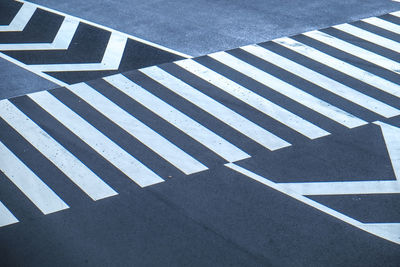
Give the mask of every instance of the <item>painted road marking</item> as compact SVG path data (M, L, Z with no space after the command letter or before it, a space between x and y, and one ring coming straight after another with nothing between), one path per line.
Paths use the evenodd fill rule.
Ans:
M229 162L232 162L251 157L249 155L238 148L213 132L184 114L138 85L121 74L114 75L103 78L107 82L150 110L194 139Z
M291 145L282 139L264 129L233 111L222 104L218 102L168 73L157 67L148 67L150 68L141 69L140 71L151 78L164 86L187 100L226 124L250 138L256 142L269 149L274 150L289 146Z
M68 151L12 104L7 100L2 100L0 103L0 117L2 118L48 159L85 193L94 200L98 200L118 194L102 180L89 169L84 164Z
M322 32L318 31L312 31L310 32L302 33L305 35L316 40L352 55L391 71L397 74L400 74L400 63L387 58L367 50L359 47L337 38Z
M322 137L330 134L330 133L311 123L305 120L285 109L262 97L246 88L219 74L211 70L192 60L185 60L174 63L189 71L233 96L240 100L244 103L251 106L270 117L280 122L290 128L311 139Z
M0 201L0 227L1 227L19 222L17 218L10 212L4 204Z
M24 164L0 141L0 169L21 191L43 214L48 214L69 208L67 204L52 190Z
M23 31L25 27L28 23L35 12L36 11L36 7L35 5L28 2L27 2L23 4L18 12L9 25L1 25L0 28L0 32Z
M148 186L158 183L165 181L164 180L120 147L78 115L49 93L47 92L40 92L29 95L29 97L61 123L97 152L125 174L132 180L142 187Z
M68 87L71 91L108 118L160 156L183 172L188 175L194 173L203 171L208 169L208 168L163 137L146 125L122 109L102 95L93 89L88 84L80 83Z
M356 90L349 87L301 65L259 46L248 46L243 48L250 53L287 71L299 76L304 79L328 91L354 103L369 110L387 118L400 115L400 110L399 110L371 97L361 93Z
M400 98L400 86L397 84L382 78L378 76L356 67L339 59L326 54L318 50L290 38L280 38L273 41L298 53L318 62L336 70L361 81L375 87L380 90Z

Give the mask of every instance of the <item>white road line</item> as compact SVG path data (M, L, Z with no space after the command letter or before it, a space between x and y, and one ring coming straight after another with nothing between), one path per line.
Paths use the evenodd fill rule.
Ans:
M0 141L0 169L34 204L37 208L41 210L43 214L48 214L69 208L67 204L61 199L26 166Z
M158 183L165 181L164 180L108 138L57 99L49 93L45 91L28 95L33 100L56 119L107 160L117 168L127 175L132 180L142 187L148 186Z
M0 50L3 51L26 50L64 50L68 48L79 25L79 21L68 17L65 17L61 26L52 43L20 43L4 44L0 44Z
M294 183L280 183L278 184L289 190L295 191L302 195L339 195L362 194L395 194L400 193L400 181L347 181L345 182L316 182Z
M237 71L247 76L281 94L325 116L330 119L335 121L349 128L352 128L367 124L368 123L350 114L303 91L259 69L247 63L229 55L229 63L224 59L228 56L221 57L220 55L213 54L212 57L224 64L229 64ZM249 52L257 48L257 46L248 46L240 48Z
M73 155L18 109L7 100L0 101L0 116L13 128L18 132L30 143L48 159L85 193L94 200L97 200L116 195L117 193Z
M163 137L146 125L108 99L85 83L79 83L68 87L72 92L84 100L90 105L105 116L161 157L186 174L191 174L209 169L175 145Z
M10 212L4 204L0 201L0 227L1 227L19 222L17 218Z
M252 46L247 49L247 51L262 59L298 76L310 82L315 84L324 89L343 98L382 116L389 118L395 116L400 115L400 110L399 110L384 103L338 82L319 73L303 66L291 60L270 51L259 46Z
M397 179L400 183L400 128L378 121L373 123L380 126L386 145L391 161L394 172Z
M25 27L28 23L35 12L36 8L36 6L28 2L27 2L23 4L18 12L9 25L1 25L0 28L0 32L23 31Z
M380 90L400 98L400 85L389 81L378 76L363 70L345 62L315 49L302 43L296 41L290 38L280 38L273 41L281 45L298 53L347 75L375 87Z
M341 25L332 26L335 28L339 30L347 33L354 36L370 42L393 51L398 52L400 51L400 43L397 42L373 33L352 25L350 24L339 24Z
M16 0L14 1L20 2L26 4L34 5L36 7L49 12L52 13L62 16L68 16L75 19L79 20L79 21L92 26L114 33L116 33L125 37L139 42L165 51L173 54L178 55L184 58L191 58L191 56L171 49L161 45L130 35L110 28L90 21L77 17L68 15L68 14L52 9L45 7L44 6L32 3L22 0Z
M185 133L189 136L220 156L230 162L234 162L240 160L251 157L249 155L197 122L173 107L124 76L119 74L102 78L110 84L115 87L128 96L144 106L171 124Z
M397 244L400 244L400 237L399 224L365 224L358 221L350 217L336 211L330 208L308 198L295 191L289 189L279 184L273 182L248 170L237 165L233 163L229 163L224 165L225 166L254 180L291 197L322 212L329 215L334 217L340 220L372 234L390 241Z
M319 31L313 31L307 32L302 34L340 50L369 62L377 65L383 68L393 72L400 75L400 63L379 55L372 52L349 43Z
M104 54L101 63L94 63L60 64L51 64L33 65L29 65L29 68L35 71L48 72L56 72L79 71L86 71L109 70L113 70L118 69L126 46L127 38L114 32L111 35Z
M143 73L164 86L187 100L226 124L240 132L261 145L271 150L274 150L289 146L291 145L282 139L264 129L245 118L218 102L168 73L157 67L149 67L139 70Z
M385 20L375 17L370 17L372 18L362 19L362 21L373 25L378 27L392 32L398 34L400 34L400 25L395 24Z
M268 100L227 78L190 59L176 62L174 63L206 81L212 84L238 99L285 125L290 128L311 139L313 139L329 135L330 133L311 123ZM225 58L227 62L230 60Z

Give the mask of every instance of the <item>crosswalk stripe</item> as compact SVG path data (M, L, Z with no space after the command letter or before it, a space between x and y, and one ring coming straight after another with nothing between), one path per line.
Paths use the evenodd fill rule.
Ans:
M43 214L48 214L69 208L67 204L61 199L24 164L0 141L0 169L35 205L39 209L41 210Z
M113 86L121 91L128 96L144 106L197 141L218 155L230 162L234 162L240 160L251 157L249 155L238 148L213 132L173 107L124 76L120 74L115 75L102 78Z
M291 145L282 139L257 125L228 108L215 100L199 91L175 77L157 67L149 67L139 70L144 74L156 81L177 94L205 111L226 124L240 132L261 145L271 150L274 150L289 146Z
M279 184L289 190L292 190L299 193L303 195L338 195L361 194L396 194L400 193L400 183L397 181L353 181L349 182L319 182L297 183L281 183Z
M349 34L370 42L393 51L398 52L400 51L400 43L397 42L373 33L352 25L348 24L341 24L339 25L333 26L333 27Z
M68 49L68 48L79 25L79 21L72 19L68 17L65 17L61 26L60 26L59 30L52 43L26 43L4 44L0 44L0 50L3 51L26 50L57 50Z
M25 115L7 100L4 100L0 102L0 117L1 117L49 160L90 197L94 200L98 200L118 194L80 161Z
M398 34L400 34L400 26L396 24L390 22L376 17L370 17L372 18L362 19L362 21L370 24L381 28L392 32Z
M113 165L124 173L132 180L142 187L148 186L158 183L165 181L164 180L120 147L82 118L49 93L45 91L28 95L33 100L46 111L93 149Z
M307 32L302 34L340 50L357 57L388 70L393 72L400 75L400 63L387 58L367 50L359 47L337 38L322 32L318 31Z
M28 23L35 12L36 8L33 4L29 3L24 3L18 12L9 25L1 25L0 28L0 32L22 31L23 31L25 27Z
M364 94L347 86L319 73L275 53L259 46L248 46L244 49L250 53L258 57L300 77L310 82L315 84L324 89L343 98L382 116L389 118L395 116L400 115L400 110L390 106L378 100Z
M357 127L368 123L344 111L309 94L265 72L247 63L225 53L223 57L219 54L213 54L210 56L222 63L232 67L237 71L274 90L299 103L343 125L349 128ZM250 50L251 46L242 47L244 51ZM229 61L226 60L228 57Z
M329 135L329 132L328 132L285 109L279 106L244 87L202 65L192 60L189 59L176 62L174 63L176 64L206 81L212 84L233 96L263 113L278 121L292 129L309 138L313 139Z
M354 66L346 62L331 56L311 47L304 44L296 41L290 38L280 38L273 41L300 54L336 70L370 85L375 87L380 90L400 98L400 85L387 80Z
M19 222L17 218L10 212L4 204L0 201L0 227L1 227Z
M202 171L207 170L208 168L182 150L160 135L143 123L125 111L85 83L79 83L68 87L72 92L84 100L98 111L108 118L160 156L186 174L191 174Z
M99 63L86 63L64 64L44 64L30 65L30 67L33 71L48 72L58 72L81 71L90 71L109 70L113 70L118 69L124 52L127 41L127 37L124 36L115 32L114 31L111 35L101 62Z

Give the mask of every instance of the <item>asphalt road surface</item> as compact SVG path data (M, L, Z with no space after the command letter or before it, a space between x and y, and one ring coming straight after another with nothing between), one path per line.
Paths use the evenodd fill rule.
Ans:
M0 113L0 261L2 266L398 266L400 262L400 21L399 4L392 1L249 1L244 2L160 1L97 1L74 2L32 1L48 8L25 2L3 1L0 10L1 90Z

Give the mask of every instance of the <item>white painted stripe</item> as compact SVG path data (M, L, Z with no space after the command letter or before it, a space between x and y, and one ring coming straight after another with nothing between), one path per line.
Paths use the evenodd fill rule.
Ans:
M338 212L330 208L308 198L302 195L279 184L273 182L246 169L239 166L233 163L229 163L224 165L225 166L254 180L269 187L289 196L324 213L358 228L365 231L390 241L397 244L400 244L400 233L397 231L393 232L383 228L387 227L388 228L387 224L374 224L374 225L362 223L348 216Z
M328 132L281 107L255 93L248 89L225 77L190 59L176 62L176 64L206 81L212 84L238 99L285 125L290 128L311 139L313 139L329 135L329 132Z
M25 27L28 23L33 15L36 9L36 6L28 2L25 2L21 7L20 9L9 25L1 25L0 28L0 32L21 31L23 31Z
M250 46L247 51L279 67L323 88L328 91L352 102L371 111L387 118L400 115L400 110L399 110L384 103L338 82L319 73L303 66L264 48L257 46Z
M350 24L342 24L334 26L333 27L349 34L370 42L380 46L391 50L396 52L400 51L400 43L394 41L376 34L357 27Z
M0 44L0 50L3 51L26 50L57 50L68 49L70 43L74 35L79 24L79 21L73 19L68 17L65 17L62 24L59 30L52 43L26 43L4 44Z
M256 142L269 149L274 150L289 146L291 145L282 139L264 129L243 117L225 106L187 84L175 77L157 67L150 67L139 70L143 73L164 86L187 100L218 119L245 135Z
M186 115L152 94L124 76L119 74L102 78L128 96L144 106L153 112L203 145L223 158L230 162L241 160L250 157L249 155L197 122Z
M19 222L17 218L10 212L4 204L0 201L0 227L1 227Z
M400 193L400 181L347 181L345 182L317 182L295 183L280 183L280 185L288 189L296 192L302 195L338 195L361 194L395 194Z
M347 127L352 128L367 124L368 123L364 121L317 98L283 81L253 66L230 55L217 53L209 55L224 64L228 64L237 71L253 79L283 95L337 122ZM259 47L256 46L246 46L241 49L251 52Z
M373 25L381 28L392 32L398 34L400 34L400 25L395 24L385 20L375 17L370 17L372 18L362 19L362 21Z
M395 243L400 244L400 223L365 223L367 224L363 224L363 228L368 232L373 233L383 238L391 241Z
M54 193L51 189L24 164L0 141L0 169L32 202L39 209L45 214L48 214L69 208L67 204Z
M377 65L383 68L398 74L400 74L400 63L379 55L372 52L349 43L319 31L313 31L304 33L303 34L309 37L340 50L369 62Z
M121 148L74 112L49 93L45 91L28 95L39 105L56 119L107 160L117 168L127 175L131 179L139 185L144 187L165 181L136 159Z
M108 70L114 70L118 68L122 59L123 53L126 45L127 39L126 37L114 32L111 35L108 43L101 63L94 63L62 64L52 64L34 65L30 65L29 68L35 71L48 72L56 72L79 71L85 71Z
M44 131L24 114L7 100L0 101L0 116L12 127L18 132L30 143L48 159L69 178L83 191L94 200L98 200L118 194L80 161L49 135Z
M380 126L386 145L391 161L394 172L397 179L400 183L400 128L378 121L373 123Z
M298 53L336 70L370 85L375 87L380 90L388 93L400 98L400 85L389 81L373 74L356 67L343 61L326 54L315 49L302 43L296 41L290 38L280 38L273 41Z
M68 16L75 19L79 20L79 21L84 23L110 32L119 34L131 39L142 43L159 49L162 50L175 54L185 58L191 58L191 56L171 49L161 45L148 41L145 40L135 36L129 35L127 34L110 28L90 21L80 18L73 16L71 16L65 13L40 5L32 3L22 0L14 0L18 2L30 4L36 6L36 7L49 12L62 16Z
M202 171L207 170L208 168L163 137L146 125L122 109L121 108L85 83L79 83L68 87L71 91L85 101L99 112L108 118L146 146L161 157L186 174L191 174Z

